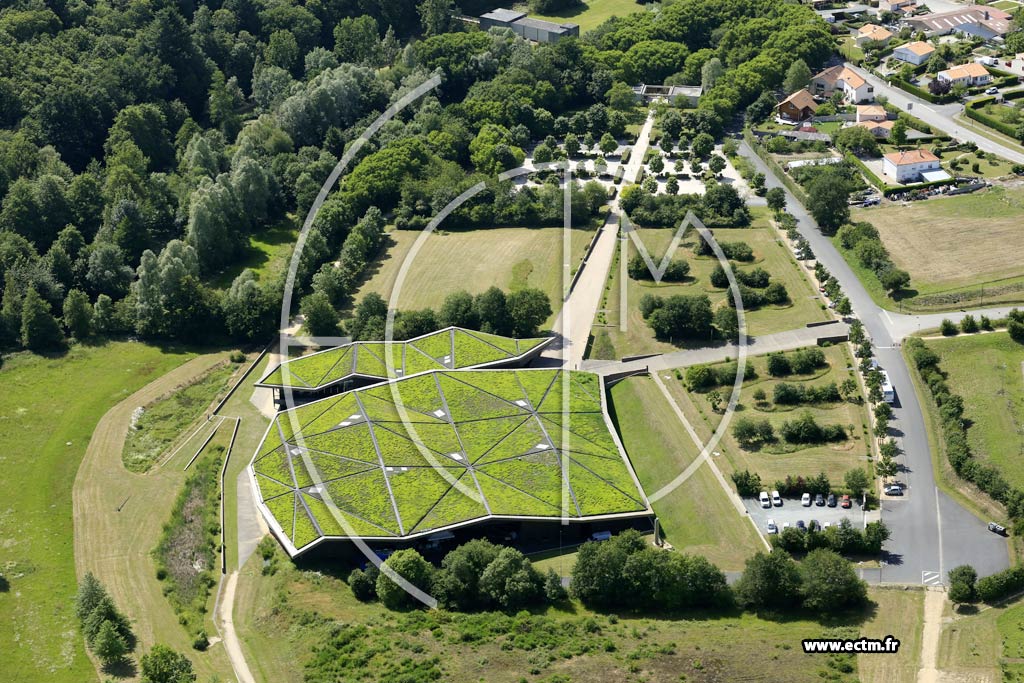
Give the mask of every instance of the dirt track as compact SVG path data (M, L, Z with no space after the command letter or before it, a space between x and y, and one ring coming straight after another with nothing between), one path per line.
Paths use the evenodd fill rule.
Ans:
M230 680L234 676L222 645L213 646L205 654L192 650L190 638L161 592L162 584L155 578L155 566L150 555L185 476L182 467L191 455L185 448L168 463L145 474L134 474L123 468L121 455L132 412L136 407L145 405L199 376L226 357L222 352L193 359L146 386L113 407L97 424L77 475L73 490L75 563L78 577L90 570L105 584L116 604L131 618L139 643L136 654L141 655L158 641L188 655L203 680L215 673Z

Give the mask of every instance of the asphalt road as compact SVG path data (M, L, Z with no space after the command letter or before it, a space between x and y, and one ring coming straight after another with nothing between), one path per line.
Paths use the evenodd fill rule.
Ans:
M884 95L889 102L928 124L956 138L974 142L982 150L996 154L1015 163L1024 163L1024 153L1001 144L976 132L957 121L954 117L963 111L963 105L959 102L941 105L929 103L898 88L890 86L882 79L848 62L846 65L864 78L874 86L876 95Z
M820 230L808 212L746 143L742 141L739 152L767 176L767 187L782 187L786 193L788 211L796 217L800 233L808 240L817 258L840 283L856 315L863 323L875 346L875 358L888 372L898 395L890 430L904 450L898 461L906 468L899 478L910 487L904 499L884 501L882 508L883 520L893 533L885 547L883 572L885 581L934 584L945 580L948 570L960 564L973 564L982 576L1009 567L1006 540L988 531L985 523L937 489L922 409L913 390L908 367L895 343L906 334L910 316L900 317L900 324L893 324L893 316L875 304L846 262Z

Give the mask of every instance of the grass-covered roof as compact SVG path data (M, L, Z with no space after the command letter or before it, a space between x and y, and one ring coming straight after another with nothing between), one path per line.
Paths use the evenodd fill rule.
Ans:
M487 517L581 518L646 511L648 504L603 415L600 381L595 374L554 370L467 370L431 372L350 392L278 414L252 465L262 502L297 550L322 536L405 537ZM319 474L319 485L307 466L307 458ZM408 421L403 421L398 404L403 404ZM332 502L344 524L330 510Z
M258 386L281 387L287 385L298 391L314 390L356 376L384 379L393 378L387 373L386 356L390 348L395 368L394 377L404 377L427 371L465 368L514 360L535 349L551 338L515 339L481 332L451 327L407 341L386 342L354 342L283 362L259 381Z

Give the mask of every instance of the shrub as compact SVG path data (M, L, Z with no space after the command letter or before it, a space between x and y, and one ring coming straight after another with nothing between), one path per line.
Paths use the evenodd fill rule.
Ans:
M972 315L966 315L961 321L960 326L960 330L965 333L974 333L978 331L979 327L978 323Z
M379 570L375 564L370 563L365 570L356 569L351 572L348 578L348 584L354 596L358 600L362 602L368 602L377 599L376 586L377 578L379 574Z
M733 424L732 432L738 443L745 448L753 448L765 443L769 443L775 440L774 429L768 419L756 419L745 417L739 417Z
M768 374L774 377L786 376L792 373L792 367L790 361L784 354L778 353L768 355L767 366Z
M940 333L945 336L954 336L958 334L959 330L955 323L948 319L943 319L940 324Z
M760 477L756 473L752 473L747 470L741 471L734 471L731 476L738 493L741 497L755 497L762 489L762 483Z

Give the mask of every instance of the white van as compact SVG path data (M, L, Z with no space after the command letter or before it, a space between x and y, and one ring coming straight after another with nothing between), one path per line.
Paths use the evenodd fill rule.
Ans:
M759 496L759 500L762 508L768 509L772 507L771 501L767 492L766 491L762 491Z

